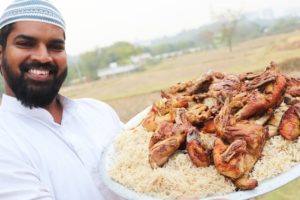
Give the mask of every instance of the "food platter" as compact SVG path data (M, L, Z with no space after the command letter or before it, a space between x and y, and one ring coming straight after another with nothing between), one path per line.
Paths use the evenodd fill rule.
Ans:
M260 184L254 189L252 190L234 192L223 195L206 197L200 200L215 200L220 199L224 200L228 199L241 200L253 198L264 194L272 191L300 177L300 162L286 172L283 173L273 178L268 179L258 183ZM104 183L109 188L117 194L126 199L139 200L159 200L158 198L138 193L124 186L113 180L110 176L108 172L114 164L116 156L115 149L112 142L102 153L100 169L101 178ZM126 124L124 128L126 131L139 125L143 118L146 116L150 109L150 107L148 107L130 120ZM196 197L194 199L200 199Z

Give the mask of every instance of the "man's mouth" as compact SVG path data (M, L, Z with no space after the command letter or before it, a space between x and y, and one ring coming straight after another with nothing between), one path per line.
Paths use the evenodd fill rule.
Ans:
M44 75L45 76L50 74L50 71L45 69L31 69L28 71L30 74L37 75Z
M49 79L51 74L53 74L53 72L51 70L43 68L30 68L27 73L28 77L32 79L40 81L44 81Z

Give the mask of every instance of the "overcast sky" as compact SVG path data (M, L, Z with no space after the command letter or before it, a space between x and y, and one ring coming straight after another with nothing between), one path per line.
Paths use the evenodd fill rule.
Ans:
M212 13L227 9L249 11L271 7L279 12L289 7L296 6L300 6L300 0L51 0L62 13L65 19L67 26L66 34L67 36L67 52L71 55L75 55L88 50L92 50L96 47L102 47L110 45L118 41L126 41L130 42L145 41L167 35L173 35L185 29L192 29L211 22L212 18ZM0 12L1 16L4 8L13 0L0 0Z

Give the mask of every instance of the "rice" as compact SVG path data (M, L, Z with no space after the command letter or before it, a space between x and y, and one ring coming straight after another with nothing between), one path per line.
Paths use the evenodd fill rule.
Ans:
M281 173L289 170L289 169L300 161L300 139L293 141L289 141L278 135L271 138L267 141L265 146L263 150L261 159L256 163L252 172L250 176L260 181L269 178L273 177Z
M174 199L182 197L203 197L214 194L223 194L234 190L235 186L227 179L216 171L214 166L203 168L197 168L191 163L187 154L177 153L171 157L164 167L153 170L150 166L148 160L148 145L151 137L151 133L147 132L142 126L138 126L137 128L124 132L117 137L114 143L116 148L117 160L110 172L111 177L116 181L137 192L146 194L166 199Z
M125 131L119 135L114 142L116 150L116 162L109 172L110 176L116 181L125 186L137 192L160 198L167 199L194 198L192 197L203 198L212 195L220 195L235 191L236 188L230 180L219 174L214 166L198 168L191 163L187 154L180 152L175 153L163 167L153 170L150 166L148 160L148 146L152 133L147 132L141 125L133 129ZM250 176L260 181L273 177L288 170L300 161L300 139L293 142L285 140L280 136L274 136L267 141L263 150L261 159L256 163ZM212 137L208 136L208 140L211 144ZM204 141L205 136L201 137Z

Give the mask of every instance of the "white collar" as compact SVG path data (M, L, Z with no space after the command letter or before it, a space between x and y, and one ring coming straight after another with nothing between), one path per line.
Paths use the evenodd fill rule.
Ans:
M1 109L5 111L13 112L14 113L24 115L27 117L31 117L36 118L45 122L51 123L55 123L53 118L51 114L45 109L40 107L38 108L32 108L26 107L23 105L21 103L16 97L9 96L3 93L2 98ZM63 108L63 112L64 113L68 110L70 106L75 105L73 101L73 100L70 99L61 95L58 95L58 98L61 103ZM63 118L64 118L64 114L63 114Z

